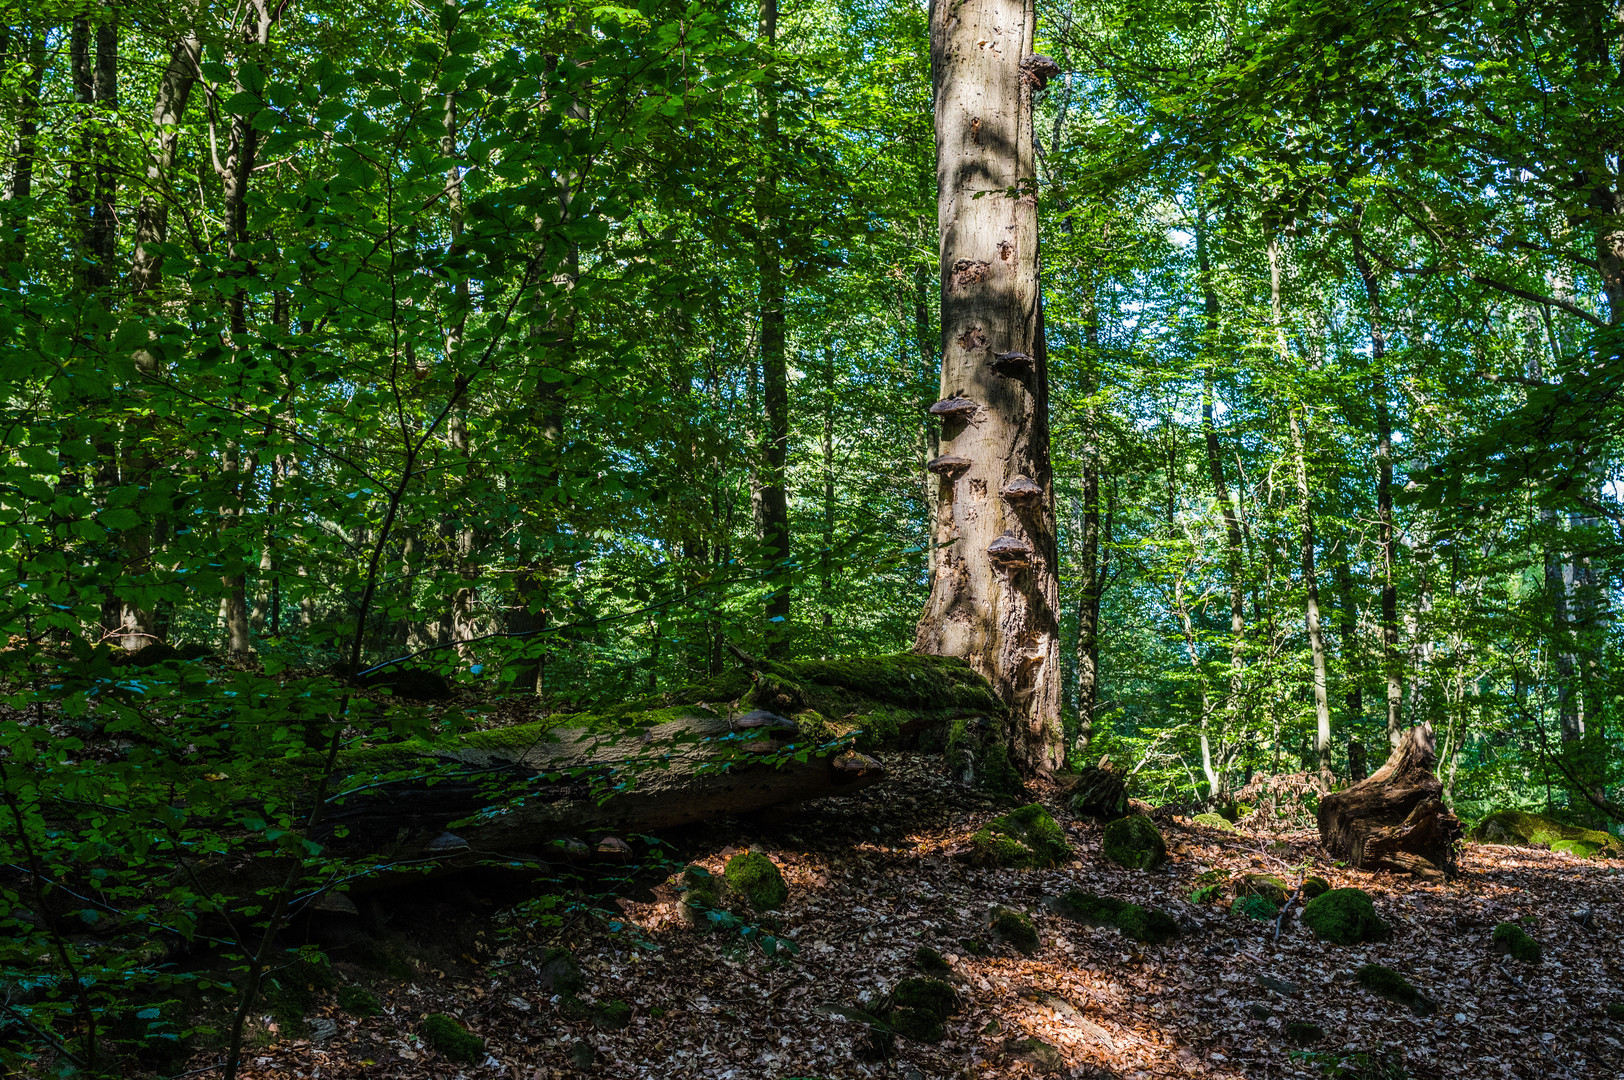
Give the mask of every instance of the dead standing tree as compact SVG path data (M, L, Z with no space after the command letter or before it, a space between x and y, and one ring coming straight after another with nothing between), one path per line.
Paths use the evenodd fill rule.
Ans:
M938 189L942 342L941 401L930 411L942 421L941 455L928 465L940 484L931 541L939 554L931 595L916 631L916 649L923 653L964 657L1011 707L1007 748L1014 764L1026 774L1052 771L1062 763L1057 607L1057 552L1048 432L1048 388L1038 275L1038 234L1032 98L1059 69L1048 57L1032 55L1036 19L1033 0L935 0L930 15Z

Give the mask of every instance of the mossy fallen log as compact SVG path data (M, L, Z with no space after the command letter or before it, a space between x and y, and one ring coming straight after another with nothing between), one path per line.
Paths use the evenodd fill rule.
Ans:
M1624 856L1624 841L1606 832L1565 823L1550 817L1523 811L1506 809L1494 812L1483 819L1469 836L1475 842L1531 847L1544 847L1584 857L1602 853L1615 857Z
M472 732L432 743L419 740L347 750L337 757L335 792L314 838L336 853L402 863L468 864L515 852L540 850L561 836L641 833L858 790L883 780L886 770L867 751L893 744L926 727L973 715L997 715L1003 708L985 681L954 657L903 656L761 665L663 695L595 712L557 715L529 724Z

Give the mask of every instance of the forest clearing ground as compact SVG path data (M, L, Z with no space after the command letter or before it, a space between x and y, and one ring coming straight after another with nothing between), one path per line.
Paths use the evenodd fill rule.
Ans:
M578 921L562 933L585 968L588 996L630 1003L634 1019L620 1032L566 1021L536 984L533 971L550 939L509 942L490 967L377 989L389 1013L358 1021L323 1007L340 1026L326 1044L276 1043L250 1056L245 1077L508 1077L532 1080L574 1076L727 1080L879 1077L887 1067L852 1056L863 1025L817 1012L819 1004L874 998L908 975L920 944L950 955L963 1006L938 1045L900 1042L895 1076L929 1078L1036 1076L1035 1065L1004 1056L1005 1041L1034 1035L1061 1051L1067 1076L1129 1080L1169 1077L1246 1078L1319 1077L1347 1053L1403 1051L1404 1071L1355 1074L1371 1077L1610 1080L1624 1074L1624 1025L1607 1020L1604 1005L1624 995L1624 875L1616 865L1537 850L1467 845L1458 881L1439 886L1337 867L1320 852L1313 832L1217 831L1163 820L1172 860L1161 873L1123 871L1099 855L1099 827L1062 819L1078 853L1071 864L1041 872L976 868L956 859L972 831L1000 809L940 776L937 758L895 753L888 783L778 821L725 821L672 837L684 855L718 873L728 854L746 847L768 853L784 870L791 892L777 931L800 945L798 957L776 964L754 950L727 957L724 936L687 928L669 885L619 905L655 950L636 948L633 935ZM1198 874L1212 868L1279 873L1294 883L1308 864L1335 887L1365 888L1394 930L1388 942L1348 948L1324 944L1291 918L1276 944L1269 926L1186 900ZM1185 933L1165 946L1138 945L1113 929L1088 928L1046 911L1043 897L1078 888L1162 908L1184 924ZM987 956L970 956L961 939L984 940L987 909L998 903L1028 911L1043 939L1031 958L996 945ZM471 1066L449 1062L414 1038L423 1015L454 1014L486 1042L488 1058ZM1394 967L1437 1003L1435 1014L1421 1018L1354 985L1353 972L1367 962ZM1517 920L1546 946L1544 963L1528 967L1494 955L1490 929ZM1287 1043L1281 1028L1292 1019L1319 1023L1329 1037L1304 1052ZM586 1070L571 1062L582 1041L596 1051Z

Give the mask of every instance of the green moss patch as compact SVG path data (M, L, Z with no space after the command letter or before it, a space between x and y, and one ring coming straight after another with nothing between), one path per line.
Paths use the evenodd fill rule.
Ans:
M788 898L787 886L779 868L764 854L751 851L736 855L725 864L724 877L729 893L745 901L751 909L758 912L776 910L782 907Z
M1175 938L1179 932L1177 922L1166 912L1130 903L1118 914L1116 925L1126 936L1142 943L1160 944Z
M945 1037L944 1020L959 1009L958 995L950 984L940 979L912 977L901 980L892 991L890 1012L886 1020L897 1032L907 1038L922 1042L938 1042Z
M1231 885L1237 897L1261 897L1276 905L1284 904L1292 891L1285 881L1276 875L1247 873L1233 879Z
M1072 854L1071 846L1057 822L1041 805L1034 803L1017 809L990 821L974 834L970 841L975 862L980 865L1013 868L1047 868L1069 860Z
M1103 837L1103 853L1114 862L1126 868L1148 870L1156 868L1166 861L1167 849L1162 835L1149 818L1139 815L1131 815L1106 824Z
M484 1051L484 1040L470 1033L459 1021L447 1015L436 1013L428 1016L423 1020L421 1032L424 1042L429 1046L451 1060L472 1063L479 1060Z
M376 1016L382 1013L381 1005L375 995L367 988L354 984L348 984L339 988L336 997L339 1007L348 1014L358 1017Z
M1007 908L996 908L990 920L990 929L995 940L1008 944L1022 953L1030 954L1039 948L1039 935L1031 918L1020 912Z
M1176 921L1164 912L1113 898L1073 890L1049 900L1049 906L1062 916L1096 927L1114 927L1133 940L1153 944L1159 944L1176 937L1179 931Z
M1279 910L1276 904L1261 896L1241 896L1235 898L1231 906L1231 913L1264 923L1272 923L1278 918Z
M1615 857L1624 857L1624 841L1606 832L1563 823L1552 818L1517 810L1501 810L1487 816L1471 831L1470 838L1475 841L1519 846L1561 849L1580 856L1604 852Z
M1610 1002L1605 1007L1605 1014L1609 1020L1621 1022L1624 1022L1624 1002Z
M1355 981L1363 988L1380 997L1408 1007L1418 1016L1429 1015L1436 1010L1436 1005L1398 972L1379 964L1368 964L1361 967L1356 974Z
M632 1016L632 1009L626 1002L616 999L599 1003L593 1013L593 1019L598 1028L605 1031L619 1031L629 1026Z
M939 978L946 978L952 975L952 967L939 951L931 947L921 945L916 950L913 958L914 966L927 975Z
M1390 927L1376 915L1373 903L1368 894L1358 889L1347 888L1329 890L1311 901L1303 908L1302 921L1318 938L1336 944L1348 945L1385 939L1390 934Z
M1323 1041L1326 1036L1326 1032L1320 1025L1305 1021L1289 1021L1284 1025L1283 1034L1288 1041L1300 1047L1310 1046Z
M1542 949L1540 943L1529 935L1516 923L1503 922L1493 927L1492 940L1496 952L1510 956L1516 960L1527 963L1539 963L1542 958Z
M1229 821L1217 813L1203 813L1195 816L1191 819L1193 824L1222 831L1235 831L1235 826Z
M1331 885L1325 878L1317 876L1311 876L1304 879L1301 885L1302 895L1305 900L1312 900L1330 891Z

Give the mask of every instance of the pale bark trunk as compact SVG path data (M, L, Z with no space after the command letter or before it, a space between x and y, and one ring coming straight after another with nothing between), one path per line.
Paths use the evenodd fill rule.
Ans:
M1048 386L1038 276L1038 248L1032 98L1049 69L1031 57L1036 17L1031 0L969 0L934 3L930 17L937 159L943 357L940 393L973 401L974 417L945 423L943 457L936 462L942 505L932 539L941 551L931 597L917 627L916 648L921 652L965 657L1012 707L1008 745L1013 762L1027 773L1046 773L1063 763L1059 694L1056 545L1048 425Z
M1376 446L1378 543L1382 561L1382 584L1380 596L1380 614L1387 707L1387 732L1391 748L1397 748L1403 736L1402 671L1398 646L1397 590L1396 575L1397 540L1393 509L1392 429L1389 402L1389 385L1384 368L1386 342L1382 319L1380 282L1364 252L1361 235L1356 230L1352 236L1353 254L1366 292L1371 342L1377 436Z
M1233 725L1243 721L1245 678L1245 573L1244 542L1239 517L1228 488L1215 420L1215 354L1219 344L1219 302L1214 282L1208 247L1208 224L1204 207L1199 207L1195 240L1204 307L1204 350L1209 356L1204 375L1202 406L1202 427L1214 497L1224 519L1226 538L1226 566L1229 585L1231 639L1231 669L1228 708Z
M155 290L161 281L162 259L152 247L166 241L168 230L168 187L179 144L179 127L195 85L200 42L193 27L172 44L168 63L160 80L152 111L155 134L154 146L145 168L146 186L135 210L135 235L131 274L132 291L139 296Z
M1304 618L1311 653L1316 724L1315 747L1318 769L1328 777L1331 772L1331 728L1328 695L1327 659L1319 606L1312 499L1307 469L1306 436L1306 409L1296 402L1288 403L1287 417L1294 457L1299 519L1300 562L1304 591ZM1278 239L1271 236L1268 252L1271 276L1271 310L1279 358L1283 367L1291 363L1284 322L1281 292L1281 252Z
M790 537L786 483L789 433L786 338L786 291L781 252L783 231L778 189L779 124L776 73L769 67L769 76L757 86L761 113L757 139L765 158L756 193L759 344L765 412L761 444L761 541L769 589L765 607L765 641L768 658L780 657L787 651L791 608ZM760 0L757 40L770 54L776 47L778 0Z

